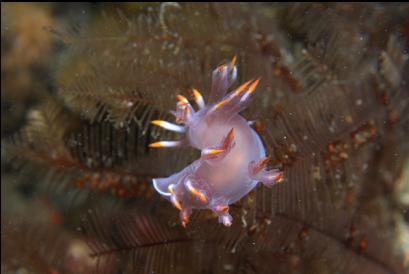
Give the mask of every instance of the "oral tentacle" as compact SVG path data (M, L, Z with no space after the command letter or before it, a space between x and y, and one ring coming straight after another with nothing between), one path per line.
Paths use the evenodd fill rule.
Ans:
M149 144L149 147L152 148L163 148L178 147L182 145L182 141L160 141L158 142L157 142Z
M180 133L184 133L186 132L186 128L182 126L177 125L163 120L154 120L150 122L157 126L159 126L167 130Z

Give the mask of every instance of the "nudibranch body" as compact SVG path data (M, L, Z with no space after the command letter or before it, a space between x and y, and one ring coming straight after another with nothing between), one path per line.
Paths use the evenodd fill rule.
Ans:
M166 178L153 178L153 185L158 192L172 202L174 206L180 210L180 216L183 226L187 224L193 209L210 209L219 216L219 221L226 226L231 226L232 218L229 212L229 205L237 201L247 194L260 182L270 187L283 179L282 172L275 170L267 170L266 166L269 159L265 154L265 150L260 138L250 125L239 113L247 106L259 80L249 81L245 83L226 95L227 91L235 81L237 76L237 69L234 58L230 63L222 65L213 71L212 82L212 88L208 104L206 105L202 96L197 90L193 89L192 93L199 108L196 112L185 97L179 95L176 111L172 112L176 118L176 122L184 126L158 120L151 121L156 125L175 132L185 133L186 138L181 141L164 141L153 143L149 147L171 147L189 145L201 150L201 157L179 172Z

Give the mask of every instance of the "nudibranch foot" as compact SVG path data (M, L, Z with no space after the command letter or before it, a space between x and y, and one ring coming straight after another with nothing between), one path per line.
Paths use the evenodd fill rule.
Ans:
M229 205L234 203L246 195L260 182L269 187L283 180L283 173L276 169L267 169L267 164L270 158L265 158L265 149L258 134L251 126L239 113L248 105L260 79L248 81L228 93L228 89L232 86L237 77L236 57L231 62L220 66L213 71L212 78L212 88L207 105L198 90L192 88L191 95L198 108L196 111L186 97L177 95L176 111L171 112L176 118L176 124L160 120L155 120L151 123L177 133L186 134L180 140L172 141L161 141L151 144L150 148L173 147L188 145L201 150L201 156L182 170L166 178L153 178L153 185L157 192L167 199L180 211L179 216L183 226L187 225L193 209L206 209L211 210L218 216L219 222L226 226L231 226L233 219L229 212Z

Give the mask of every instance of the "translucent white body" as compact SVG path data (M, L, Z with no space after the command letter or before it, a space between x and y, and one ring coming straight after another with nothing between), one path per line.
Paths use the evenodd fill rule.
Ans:
M153 185L158 192L172 202L181 212L180 216L183 225L187 224L192 209L209 209L215 212L219 217L219 221L227 226L231 225L232 218L228 212L228 206L246 195L261 181L269 186L281 180L283 175L278 170L266 170L267 161L264 148L259 136L239 113L248 103L250 97L258 84L258 80L252 83L249 81L225 96L226 92L236 78L237 71L234 62L221 66L213 72L213 89L210 97L215 101L206 106L200 94L196 92L196 101L201 109L195 113L187 100L181 97L175 113L178 122L184 124L183 128L161 121L155 121L157 125L176 131L186 133L186 138L184 144L188 144L202 151L201 157L180 171L166 178L159 178L153 179ZM151 147L172 146L184 143L160 142L155 144Z

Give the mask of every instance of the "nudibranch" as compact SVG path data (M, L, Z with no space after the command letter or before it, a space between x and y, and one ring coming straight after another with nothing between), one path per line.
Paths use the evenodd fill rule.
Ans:
M267 170L267 164L270 158L266 156L265 149L261 140L257 133L239 113L247 106L260 80L250 80L227 94L228 90L236 80L237 76L236 57L230 62L220 66L213 71L210 97L207 106L199 91L195 89L191 91L198 108L196 112L185 96L177 95L176 111L172 111L176 119L176 124L160 120L155 120L151 123L169 130L185 134L185 138L181 141L162 141L150 144L151 148L174 147L188 145L201 150L201 157L179 172L165 178L153 178L153 185L157 192L169 200L180 212L180 217L183 227L187 224L193 209L210 209L218 216L219 222L227 226L232 225L232 217L229 213L229 205L237 201L246 195L260 182L267 186L271 186L283 180L283 173L276 169Z

